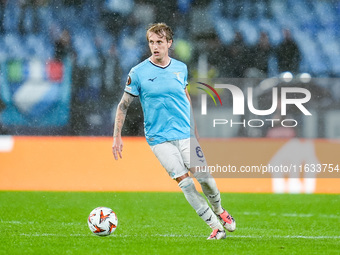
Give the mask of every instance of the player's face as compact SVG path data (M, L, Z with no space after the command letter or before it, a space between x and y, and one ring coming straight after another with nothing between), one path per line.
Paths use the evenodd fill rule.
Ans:
M151 58L153 62L161 64L165 64L168 60L168 51L172 43L172 41L167 41L166 37L157 35L156 33L150 32L148 39L149 41L149 47L152 54Z

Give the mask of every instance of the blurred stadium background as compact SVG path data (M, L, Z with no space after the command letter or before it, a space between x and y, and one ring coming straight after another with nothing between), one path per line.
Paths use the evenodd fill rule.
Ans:
M311 77L313 82L310 86L318 96L317 106L313 114L313 121L305 124L316 128L298 131L300 136L335 138L340 136L339 110L340 90L340 56L340 1L332 0L259 0L255 1L189 0L158 1L154 0L102 0L98 1L78 0L2 0L0 7L0 60L1 64L0 121L1 133L9 135L63 135L110 136L112 131L113 113L123 90L129 69L149 55L144 30L150 23L164 21L173 27L175 34L172 56L188 63L191 78L218 78L222 77L259 78L279 77L284 72L290 72L296 77ZM143 135L142 115L138 100L135 101L124 129L124 135ZM235 132L227 136L262 137L264 133ZM288 36L292 39L286 49L282 44Z
M70 0L0 0L0 226L1 254L131 254L206 254L215 252L238 254L339 254L340 192L339 150L340 144L340 0ZM149 55L145 34L148 24L161 21L171 25L176 35L170 55L185 62L189 66L190 88L195 112L200 112L196 80L212 85L217 81L232 79L242 89L251 86L259 93L254 105L267 110L271 102L270 87L275 86L293 86L306 88L312 92L312 99L307 106L314 116L307 118L296 110L286 117L298 120L298 128L292 129L240 128L224 128L213 130L203 118L197 118L201 144L209 164L230 165L238 169L242 166L292 165L296 167L318 165L327 170L321 173L313 171L288 175L281 173L247 174L237 177L223 173L215 178L224 202L238 223L238 230L228 236L226 243L201 242L210 232L198 217L191 217L192 210L183 197L176 182L171 180L151 151L143 136L142 112L138 100L134 100L124 127L124 151L122 160L115 161L111 153L114 113L123 91L129 69ZM108 206L118 213L119 223L118 229L110 239L97 238L88 231L86 220L90 211L97 206ZM223 107L215 107L208 96L208 109L210 117L226 112L232 114L231 97L218 90L223 100ZM263 118L246 113L245 118ZM279 195L257 193L296 193Z

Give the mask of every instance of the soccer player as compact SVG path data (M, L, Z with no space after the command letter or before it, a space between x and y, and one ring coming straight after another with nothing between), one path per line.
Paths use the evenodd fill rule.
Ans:
M122 158L123 143L121 133L129 105L135 97L139 97L144 115L144 126L146 139L153 152L172 179L177 181L187 200L197 213L213 230L208 239L223 239L227 236L224 228L231 232L236 229L236 223L232 216L222 208L220 194L215 181L210 174L204 171L194 171L196 166L202 167L207 165L198 141L190 131L190 114L191 106L190 99L187 89L187 67L184 63L169 57L169 50L173 41L173 33L170 27L163 23L158 23L150 26L146 32L146 36L151 53L150 57L131 69L126 84L125 91L117 108L113 134L113 140L112 151L115 159ZM196 189L193 180L188 174L189 170L201 185L203 192L211 205L211 209L207 202ZM190 145L196 150L190 156ZM195 132L197 137L197 128Z

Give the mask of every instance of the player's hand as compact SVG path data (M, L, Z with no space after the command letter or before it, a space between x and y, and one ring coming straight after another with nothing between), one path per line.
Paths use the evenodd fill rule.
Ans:
M115 137L113 143L112 148L112 152L114 156L115 160L118 160L118 155L121 159L122 158L123 142L121 138L122 137Z

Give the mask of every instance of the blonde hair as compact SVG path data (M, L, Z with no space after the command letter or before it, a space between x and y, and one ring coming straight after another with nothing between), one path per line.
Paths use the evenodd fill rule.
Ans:
M173 36L174 34L171 28L164 23L156 23L149 25L149 26L146 33L146 38L148 42L149 40L148 38L150 33L152 32L156 34L161 37L165 36L167 41L173 40Z

